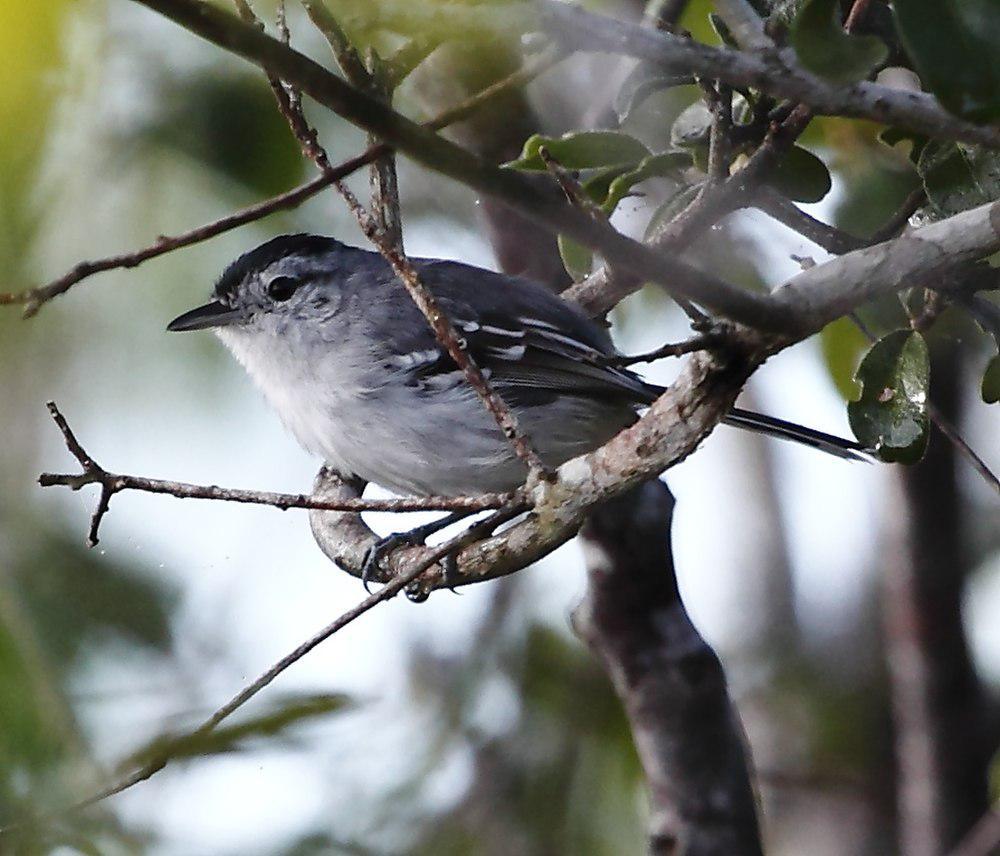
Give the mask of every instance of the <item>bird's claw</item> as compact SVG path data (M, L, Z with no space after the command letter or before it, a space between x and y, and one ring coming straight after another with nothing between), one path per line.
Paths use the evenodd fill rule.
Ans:
M369 548L364 559L361 572L361 579L366 591L371 594L371 582L378 582L375 578L381 569L381 562L400 546L421 546L424 540L422 532L415 530L410 532L394 533L380 539Z
M361 578L366 590L370 593L370 585L380 569L380 564L392 551L401 546L421 546L425 544L427 537L440 531L448 526L469 516L475 512L457 511L442 518L407 531L391 534L381 539L371 546L365 556L362 567ZM453 556L449 559L447 555L441 560L445 573L445 579L454 578L457 565Z

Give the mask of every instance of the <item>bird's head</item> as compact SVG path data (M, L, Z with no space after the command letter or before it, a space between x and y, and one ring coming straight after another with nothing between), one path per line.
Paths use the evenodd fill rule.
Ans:
M229 335L280 334L332 316L338 310L340 295L337 284L348 272L351 254L359 252L332 238L306 234L278 236L246 253L228 266L215 285L212 300L175 318L166 328L171 331L216 330L224 339Z

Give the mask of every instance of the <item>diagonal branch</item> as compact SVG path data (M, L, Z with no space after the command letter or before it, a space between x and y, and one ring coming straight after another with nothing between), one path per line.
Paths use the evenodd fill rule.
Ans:
M988 203L916 229L893 240L847 253L804 272L781 286L772 293L773 300L796 308L805 331L815 331L831 321L848 313L871 298L940 277L949 272L965 263L979 259L1000 249L1000 203Z
M81 281L98 273L115 269L135 267L150 259L206 240L279 211L293 209L331 185L336 180L345 178L391 149L386 143L378 143L307 182L269 199L264 200L216 220L173 236L163 236L151 245L133 251L79 263L61 277L45 285L17 293L0 293L0 305L23 304L25 317L31 317L48 301L64 293ZM522 87L563 59L565 54L560 51L550 51L525 63L523 67L425 122L425 127L436 131L464 119L482 107L511 91Z
M560 466L555 482L536 485L529 496L533 510L501 535L466 550L458 556L458 584L489 579L519 570L557 547L573 535L593 508L684 460L729 410L745 381L763 361L871 297L929 278L965 261L1000 249L1000 203L983 206L923 227L887 243L846 254L800 274L777 290L775 299L799 302L807 309L806 326L793 335L777 338L738 327L729 331L725 348L697 352L688 360L677 380L632 427L625 429L603 447ZM357 538L324 538L328 513L315 511L310 515L315 535L328 556L354 574L360 572L365 532L356 532ZM386 579L405 571L420 551L387 557ZM423 584L432 589L443 584L437 569L425 577ZM321 473L316 493L322 495L323 477Z
M402 591L408 591L434 563L481 537L510 516L509 510L501 510L438 546L427 549L427 555L404 574L395 578L377 592L368 596L279 660L229 701L218 709L199 726L187 734L172 741L172 746L185 745L212 732L215 728L270 684L285 671L325 641L377 605L394 597ZM0 829L0 834L44 820L83 810L120 793L149 778L166 767L173 757L168 753L150 758L147 762L105 789L47 816L9 825Z
M352 123L372 133L429 168L452 177L478 191L490 194L551 232L561 232L595 250L611 262L738 321L772 330L794 325L794 313L785 306L775 306L763 296L740 289L665 254L657 252L577 210L547 183L511 170L503 170L422 127L363 92L352 87L315 62L221 10L190 0L134 0L168 17L190 31L258 65L296 87Z
M348 81L357 88L366 92L390 106L396 79L375 51L370 49L365 63L343 29L321 0L304 0L303 5L312 22L325 37L338 64ZM394 156L391 151L373 161L370 171L373 215L379 230L389 245L399 251L403 250L402 226L398 190L398 181ZM370 133L367 138L370 145L379 143L378 137Z

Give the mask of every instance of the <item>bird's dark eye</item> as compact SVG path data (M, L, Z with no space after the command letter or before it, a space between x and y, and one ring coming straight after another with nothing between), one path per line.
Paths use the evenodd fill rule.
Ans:
M270 298L279 302L288 300L294 293L299 284L298 280L287 276L279 276L271 280L267 287L267 292Z

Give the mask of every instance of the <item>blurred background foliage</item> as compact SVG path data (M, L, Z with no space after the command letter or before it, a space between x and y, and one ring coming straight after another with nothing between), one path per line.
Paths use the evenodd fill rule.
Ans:
M123 796L78 814L40 817L105 786L123 758L161 748L362 593L317 554L303 516L131 495L116 497L98 550L82 546L92 496L39 491L36 474L69 465L42 403L56 397L89 450L109 468L146 475L295 491L307 489L313 469L208 336L176 341L162 334L164 320L199 300L228 260L280 231L309 230L362 240L336 199L326 193L303 206L182 252L85 282L26 323L8 308L0 317L0 822L23 822L1 840L0 852L610 854L642 852L644 804L641 777L624 718L601 669L569 630L567 615L581 589L580 554L563 549L539 568L458 598L438 594L424 607L393 603L315 655L219 739L185 747L186 759ZM886 468L853 468L724 433L669 478L679 499L677 546L685 598L726 664L758 766L770 853L890 853L894 836L891 724L878 600L897 476ZM0 0L0 249L5 291L53 279L80 260L138 247L292 186L310 175L257 73L124 0ZM874 231L922 179L904 145L890 150L867 123L822 118L800 141L832 172L834 189L815 210L858 236ZM762 371L747 393L763 409L842 432L852 379L867 342L854 325L838 322ZM959 466L966 621L977 667L991 698L1000 683L1000 537L994 498L965 466ZM408 250L493 265L472 194L400 162ZM757 215L744 215L710 232L692 251L699 262L751 287L780 281L822 251ZM612 97L623 76L609 59L567 62L530 88L543 133L559 134ZM978 398L974 382L991 353L988 339L961 317L932 331L932 348L953 355L957 422L997 469L996 418ZM413 25L471 38L489 4L468 4L466 17L442 21L433 5L344 3L345 25L360 42L385 50ZM615 311L622 348L638 351L677 337L685 325L660 293L647 289ZM654 93L628 114L624 127L656 152L669 147L673 121L699 94L688 86ZM669 178L657 178L620 202L615 221L639 235L650 212L677 190ZM511 47L501 30L462 54L473 78L507 67ZM310 113L334 159L360 151L364 135L314 108ZM434 62L403 86L397 105L413 116L427 115ZM694 0L682 23L700 39L717 42L704 0ZM296 9L291 19L297 44L324 61L323 43ZM866 308L865 321L881 333L900 323L897 301ZM604 3L603 8L634 15L635 5Z

